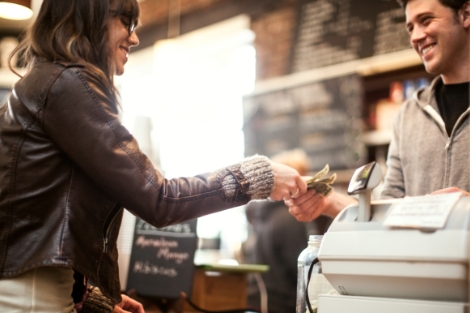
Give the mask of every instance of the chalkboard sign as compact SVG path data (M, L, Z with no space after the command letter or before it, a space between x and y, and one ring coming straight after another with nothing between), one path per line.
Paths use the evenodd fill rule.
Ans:
M299 72L377 55L381 55L411 48L408 34L405 25L405 13L395 0L299 0L299 7L298 11L299 21L297 26L296 37L292 53L292 72Z
M183 223L170 226L163 228L156 228L137 217L136 222L128 276L127 289L134 289L139 296L159 298L175 299L180 297L180 292L184 292L189 295L191 290L194 268L194 256L197 244L196 228L197 220L193 220Z
M285 150L296 148L301 148L309 154L311 170L320 170L328 163L332 169L348 169L355 168L364 162L366 157L366 149L360 138L362 130L363 94L361 81L359 75L353 74L317 82L313 82L302 85L258 95L249 95L244 97L244 119L245 151L247 155L260 154L271 156Z

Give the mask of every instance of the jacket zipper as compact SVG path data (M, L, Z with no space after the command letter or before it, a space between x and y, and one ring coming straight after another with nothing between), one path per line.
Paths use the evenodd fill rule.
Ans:
M113 224L118 212L121 210L120 205L116 203L108 216L106 221L105 224L103 236L103 251L104 253L108 253L108 248L109 234L111 227Z

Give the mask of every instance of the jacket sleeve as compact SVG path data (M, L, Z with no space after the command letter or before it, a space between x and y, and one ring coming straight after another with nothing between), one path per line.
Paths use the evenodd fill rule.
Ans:
M267 176L258 176L272 179L271 185L266 186L260 198L267 198L273 185L272 171L268 161L259 160L259 164L246 168L243 162L214 172L186 178L165 179L153 166L147 157L140 150L136 141L126 128L121 125L116 108L100 90L99 84L87 76L78 68L65 69L52 86L45 103L42 118L42 126L47 134L64 154L110 197L130 211L156 227L165 226L244 204L256 197L250 193L250 180L246 177L261 172Z
M402 109L395 119L393 125L393 129L391 142L389 148L387 160L387 170L384 181L384 185L383 189L381 193L381 198L385 199L390 198L403 198L405 195L405 190L404 179L401 160L400 151L401 128L403 109Z

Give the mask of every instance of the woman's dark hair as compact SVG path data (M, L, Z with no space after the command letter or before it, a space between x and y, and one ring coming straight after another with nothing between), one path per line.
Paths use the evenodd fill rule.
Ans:
M11 62L13 55L18 54L22 63L29 67L36 60L61 61L81 64L85 66L85 71L103 83L111 98L116 100L116 91L113 78L115 73L110 56L110 49L108 45L108 37L107 21L110 16L126 16L136 23L140 12L137 0L44 0L37 18L33 24L27 31L24 39L13 52L10 57L9 67L14 72Z
M470 0L439 0L440 3L444 6L451 8L457 14L460 9L462 8L465 3L469 1ZM406 6L410 0L397 0L398 3L404 8L406 8Z

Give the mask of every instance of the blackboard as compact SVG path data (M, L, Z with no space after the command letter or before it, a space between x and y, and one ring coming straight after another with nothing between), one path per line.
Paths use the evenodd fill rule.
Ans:
M361 80L358 75L352 74L274 91L262 94L248 95L244 97L243 105L244 109L244 121L245 151L246 155L261 154L272 156L280 152L296 148L301 148L306 151L310 159L311 170L320 170L327 164L333 169L348 169L355 168L364 162L366 157L366 149L360 138L362 130L363 94Z
M408 34L405 25L406 18L404 11L395 0L299 0L298 9L298 22L292 52L291 72L299 72L354 60L405 50L411 48Z
M163 228L156 228L137 217L136 221L128 276L127 289L134 289L139 296L145 297L175 299L180 297L180 292L184 292L189 296L191 291L194 268L194 256L197 244L196 228L197 220L193 220L183 223L170 226Z

